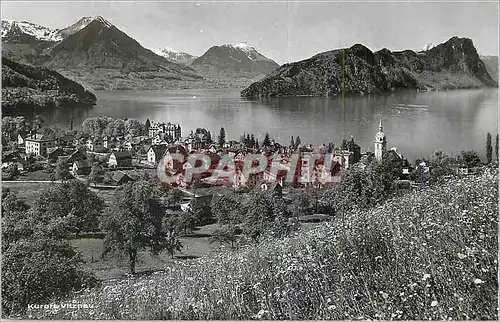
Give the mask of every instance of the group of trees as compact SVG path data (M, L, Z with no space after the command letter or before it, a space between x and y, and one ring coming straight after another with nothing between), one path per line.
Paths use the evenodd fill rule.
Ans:
M9 141L16 141L19 134L21 135L25 135L31 131L39 131L43 125L44 121L43 117L39 115L35 115L35 117L31 121L27 120L24 116L18 116L14 117L8 116L4 116L2 119L2 137Z
M253 133L251 134L243 134L240 139L240 142L244 144L246 148L258 148L259 146L258 139L256 139Z
M63 181L68 179L71 178L71 174L69 170L69 165L67 161L63 159L59 159L56 163L56 167L55 172L52 178L50 179L54 179L51 181L59 180Z
M28 304L43 304L50 300L62 297L73 291L97 283L96 279L88 272L83 269L81 257L74 251L68 240L81 232L96 231L98 218L104 207L104 202L96 195L88 190L85 185L77 181L72 181L63 184L51 186L43 191L31 207L15 193L7 189L3 189L2 194L2 307L6 315L25 311Z
M86 118L82 124L82 132L90 136L96 136L100 137L107 136L124 136L128 134L135 136L141 135L145 133L145 125L135 119L114 119L110 117L102 116Z
M191 204L191 211L187 212L180 211L180 204L183 196L181 191L177 189L160 189L153 182L146 180L140 180L124 186L116 192L115 201L105 212L101 220L101 229L105 234L104 244L105 248L104 255L111 254L125 254L128 258L130 273L135 273L135 268L138 252L147 250L154 256L165 250L173 257L175 252L180 251L183 246L179 238L183 235L187 235L188 231L193 231L196 226L211 223L212 215L208 205L196 203L194 199Z
M290 147L295 150L298 149L298 148L301 144L301 140L299 136L294 140L294 139L293 135L291 138L291 142Z
M212 236L212 240L222 243L228 243L233 247L236 240L236 235L242 233L248 241L254 242L267 237L282 237L288 234L295 226L291 220L293 216L292 212L289 210L285 201L280 195L272 191L262 191L259 187L246 194L241 194L235 193L218 196L214 196L210 206L212 212L219 226Z
M77 180L72 180L64 183L50 186L42 191L31 207L15 193L5 188L2 192L2 249L3 256L2 275L2 307L7 315L26 311L27 304L42 304L66 295L75 290L94 285L97 281L92 274L82 269L82 259L69 244L69 240L84 233L101 231L105 233L103 257L109 254L127 255L130 273L134 273L139 252L146 250L157 256L161 251L167 251L171 256L183 248L180 239L181 233L193 230L198 221L193 213L186 214L178 211L182 195L179 190L162 191L149 181L143 180L127 184L117 191L114 202L106 208L104 202L83 183Z
M222 148L226 142L226 135L224 127L221 127L220 132L219 130L219 135L217 139L218 144L219 148Z

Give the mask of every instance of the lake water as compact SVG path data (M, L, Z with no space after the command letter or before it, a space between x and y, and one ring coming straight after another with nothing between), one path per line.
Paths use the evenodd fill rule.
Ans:
M382 96L351 96L343 98L313 98L307 97L254 100L241 99L237 89L210 90L120 91L97 92L98 101L95 107L74 111L74 129L78 129L85 118L99 115L134 118L143 122L147 119L181 124L184 136L197 127L208 128L215 137L221 127L225 128L228 139L238 139L244 132L253 133L262 141L265 132L269 132L278 142L289 144L291 136L300 136L302 143L306 142L318 145L324 142L332 142L339 145L343 137L349 138L352 134L363 150L374 151L374 136L378 129L379 119L383 118L384 130L388 139L388 148L397 147L399 152L412 161L416 158L430 155L434 150L439 149L454 153L467 149L474 149L484 158L486 132L498 133L498 89L416 93L412 92L400 92ZM61 109L42 114L47 123L69 128L71 115L67 110Z

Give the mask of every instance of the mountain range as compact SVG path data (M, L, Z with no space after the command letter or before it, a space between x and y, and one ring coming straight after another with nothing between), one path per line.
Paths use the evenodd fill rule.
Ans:
M247 97L304 96L335 96L342 93L349 94L375 94L394 91L400 89L417 89L422 90L491 87L497 87L497 79L493 79L486 68L485 63L481 60L471 39L453 37L444 43L419 52L408 50L395 52L385 49L374 52L361 44L357 44L351 47L324 52L302 61L283 65L258 82L252 84L242 91L241 95Z
M497 86L498 57L479 57L471 39L454 37L440 45L427 44L423 51L417 52L410 50L392 52L386 48L375 52L360 44L347 48L333 50L317 54L308 59L280 66L273 60L264 56L246 42L234 45L226 44L212 47L199 57L165 47L157 49L147 49L102 16L80 18L76 23L61 29L52 29L25 21L2 20L2 55L20 63L50 68L90 89L139 89L243 87L242 95L251 97L299 95L326 96L348 93L370 94L388 92L400 89L435 89L474 88L488 86Z
M184 88L193 87L218 87L221 79L227 84L232 78L245 79L245 86L265 75L261 72L268 69L269 60L260 54L252 46L252 54L245 48L240 48L228 45L226 50L232 52L227 54L219 53L228 59L232 57L246 57L241 62L242 67L233 62L229 66L223 66L220 60L212 67L204 61L204 56L198 57L185 53L179 53L167 48L152 50L145 48L104 18L98 17L84 17L72 25L62 29L51 29L28 22L2 20L2 52L4 56L23 63L52 68L64 75L94 89ZM198 65L194 62L199 59L205 63ZM240 74L239 70L245 70L246 74ZM198 69L193 66L203 66Z

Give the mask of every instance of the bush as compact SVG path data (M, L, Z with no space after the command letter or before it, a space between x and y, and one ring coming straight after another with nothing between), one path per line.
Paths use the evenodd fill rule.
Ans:
M97 280L88 273L78 268L81 262L80 258L67 241L42 238L18 240L2 253L2 308L5 315L13 315L25 313L29 304L44 304L52 300L59 300L66 296L73 291L96 285Z
M61 218L48 218L45 222L41 217L39 212L36 217L29 206L13 192L7 190L2 192L2 309L4 314L11 317L22 316L26 317L28 304L44 304L50 301L59 300L75 290L95 285L96 281L90 274L80 269L81 259L66 240L56 239L47 233L61 228Z

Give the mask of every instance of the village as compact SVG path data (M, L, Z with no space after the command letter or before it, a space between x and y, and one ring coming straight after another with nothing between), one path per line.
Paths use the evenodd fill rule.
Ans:
M322 187L339 184L343 171L352 166L364 168L373 158L381 159L383 153L388 152L396 159L400 161L403 168L401 179L407 178L411 169L409 162L394 148L387 151L387 141L383 130L382 119L375 140L375 153L361 151L361 147L355 142L353 137L336 146L332 143L325 143L318 147L301 143L299 136L288 145L279 144L267 134L260 145L253 135L244 134L239 141L225 139L225 132L223 127L216 141L210 132L200 127L186 136L182 136L182 127L178 124L148 121L139 130L121 136L89 135L81 131L73 131L74 134L48 135L31 130L25 134L19 133L16 142L3 152L2 174L4 180L12 180L9 175L26 181L67 179L71 176L94 184L94 187L103 186L117 186L149 176L161 176L162 169L158 168L160 161L165 163L165 175L171 178L172 186L183 188L224 186L236 189L261 185L262 189L281 189L288 184L294 188L314 185ZM195 176L188 183L184 180L186 172L191 166L188 156L195 154L209 156L211 164L207 171ZM244 159L252 154L264 155L268 160L267 165L263 171L245 176L242 170ZM170 156L175 153L185 156L180 162L168 162ZM219 162L229 159L233 161L228 172L227 165L222 169ZM213 175L224 170L225 176ZM57 168L62 166L67 167L68 172ZM33 172L39 172L39 176L33 176ZM285 182L287 177L293 179Z

